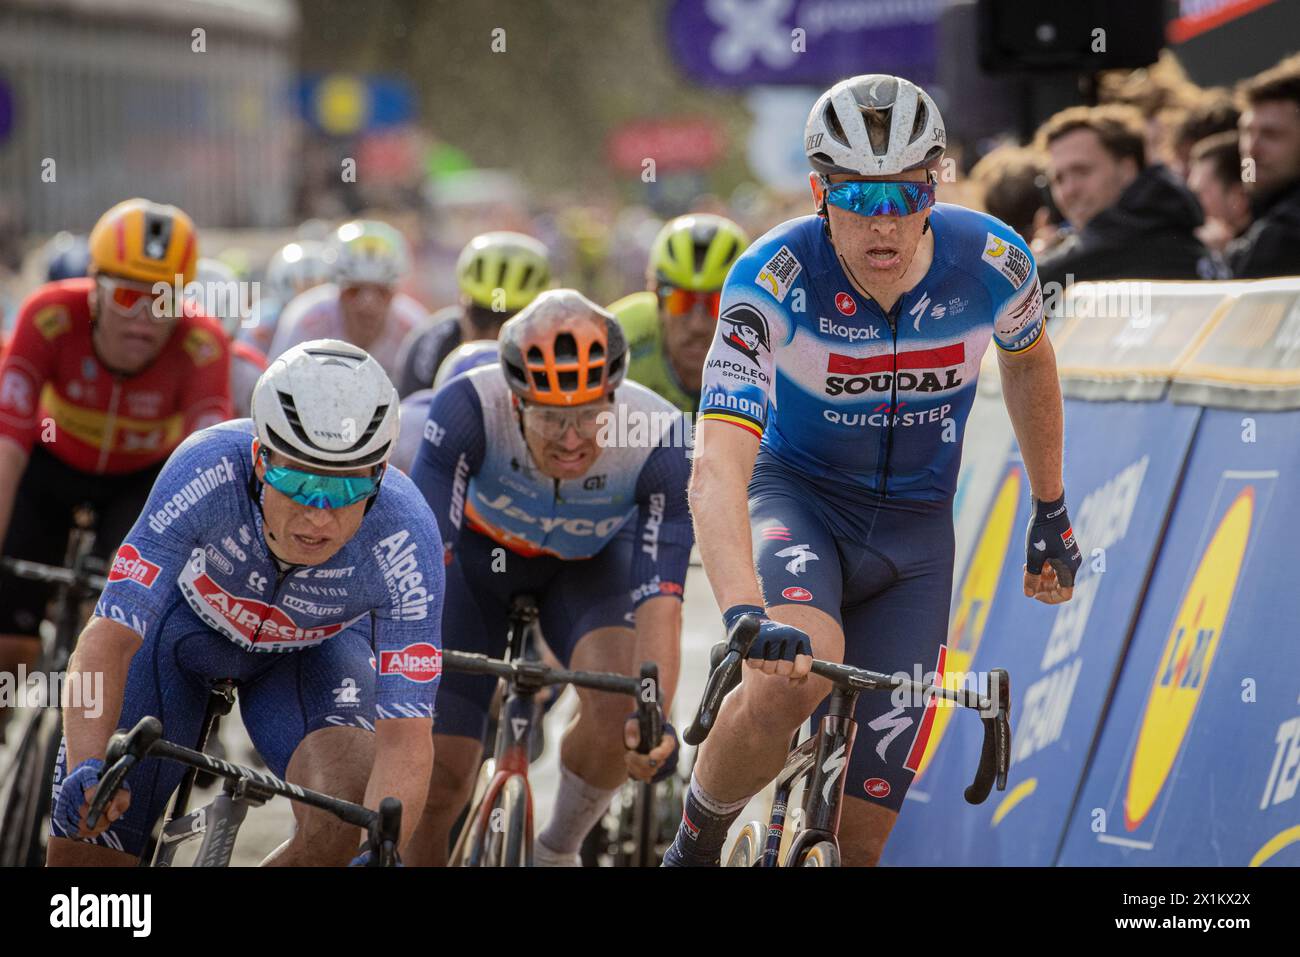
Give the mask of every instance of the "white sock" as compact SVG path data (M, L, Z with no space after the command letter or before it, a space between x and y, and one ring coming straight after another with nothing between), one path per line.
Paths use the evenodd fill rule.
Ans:
M578 852L586 835L601 817L620 788L602 789L590 785L560 762L561 779L551 819L547 827L538 837L538 841L555 855L570 856Z

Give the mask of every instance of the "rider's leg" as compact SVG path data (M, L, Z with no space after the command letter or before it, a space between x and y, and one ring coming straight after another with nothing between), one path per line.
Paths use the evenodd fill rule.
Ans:
M472 794L482 756L481 738L444 734L434 734L434 762L425 804L403 861L410 866L446 866L450 852L449 837L456 820ZM444 714L440 696L439 716Z

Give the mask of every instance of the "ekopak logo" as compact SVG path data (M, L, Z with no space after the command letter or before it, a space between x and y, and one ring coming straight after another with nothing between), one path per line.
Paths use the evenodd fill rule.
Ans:
M838 292L834 300L836 307L840 313L846 316L851 316L855 315L857 308L856 303L852 296L845 292Z
M442 652L428 642L413 643L398 651L381 651L379 675L399 674L411 681L419 683L429 683L440 675L442 670Z
M128 580L151 589L161 570L160 566L143 558L135 547L129 543L123 543L118 550L107 578L109 582Z

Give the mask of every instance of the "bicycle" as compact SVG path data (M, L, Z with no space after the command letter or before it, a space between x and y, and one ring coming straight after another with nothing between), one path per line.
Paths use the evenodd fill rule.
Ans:
M905 677L885 675L844 664L813 659L811 672L833 682L829 711L815 731L800 745L796 731L785 766L778 776L766 826L756 820L745 824L727 860L727 866L777 867L840 867L839 828L847 765L856 733L855 707L860 691L903 691L926 700L936 696L980 712L984 730L980 762L973 782L963 792L967 803L982 804L996 782L997 790L1005 790L1010 760L1010 690L1007 670L995 669L990 672L987 696L915 682ZM711 672L693 722L682 737L688 744L698 745L706 739L715 722L721 701L739 682L741 665L759 629L759 620L747 614L736 623L725 642L715 646L711 661ZM790 796L796 785L803 782L802 828L793 837L782 863L779 859Z
M658 668L654 663L642 664L639 678L607 673L577 672L551 668L530 657L527 650L537 640L538 610L531 596L518 596L513 600L509 618L507 659L489 659L485 655L443 651L443 670L495 676L504 684L493 754L482 763L463 826L449 857L449 866L532 866L533 852L532 796L527 777L532 740L540 722L540 706L535 697L544 687L569 685L629 695L636 699L641 751L647 754L662 732L658 703Z
M145 716L129 731L118 730L110 739L106 753L106 767L87 816L87 826L94 827L131 768L147 757L174 761L189 766L191 775L200 769L226 780L222 791L211 803L166 823L154 867L170 867L180 844L203 837L193 867L228 867L237 835L249 807L259 806L276 795L320 809L367 831L368 867L400 866L397 850L400 835L401 803L394 797L383 798L378 811L284 781L269 772L252 770L164 740L161 722L154 716Z
M62 716L58 701L37 701L25 727L21 730L12 760L5 772L4 796L0 816L0 866L44 866L52 783L62 735ZM20 559L0 558L3 569L22 579L59 585L53 642L42 657L38 670L48 674L64 675L84 619L83 605L94 598L106 585L101 561L90 555L95 540L93 510L88 507L76 509L65 556L66 567L52 566Z

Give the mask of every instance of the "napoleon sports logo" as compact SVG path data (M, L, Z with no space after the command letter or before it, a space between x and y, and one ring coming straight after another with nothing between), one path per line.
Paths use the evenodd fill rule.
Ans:
M946 346L859 358L829 353L825 393L830 396L872 393L888 393L892 390L931 393L953 389L963 385L961 371L965 361L965 342L957 342Z
M744 304L738 304L725 311L719 318L720 325L723 329L723 341L732 348L744 355L753 363L758 364L758 351L770 352L770 340L766 322L761 314L751 306Z

